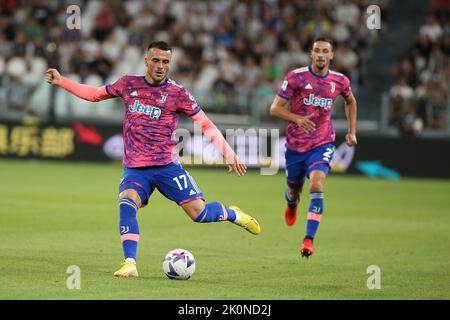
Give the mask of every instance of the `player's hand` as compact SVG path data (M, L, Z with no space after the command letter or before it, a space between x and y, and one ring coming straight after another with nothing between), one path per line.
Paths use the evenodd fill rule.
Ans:
M347 145L351 147L352 146L356 145L357 143L356 135L351 133L347 133L345 137L345 141Z
M312 133L314 130L315 132L315 123L309 119L313 117L314 117L314 113L313 113L306 116L298 116L295 122L298 126L301 129L305 132L308 133Z
M49 68L46 72L46 80L48 83L56 85L59 84L61 77L60 73L55 69L51 68Z
M246 166L239 158L237 155L233 155L227 159L229 169L228 173L229 172L235 171L238 176L243 176L246 172L247 167Z

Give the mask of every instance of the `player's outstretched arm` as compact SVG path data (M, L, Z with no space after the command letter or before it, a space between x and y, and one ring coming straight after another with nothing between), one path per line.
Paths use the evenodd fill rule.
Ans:
M289 121L296 123L299 128L308 133L314 132L315 128L315 123L309 119L314 116L314 114L310 114L306 116L301 116L293 113L286 109L285 106L287 103L289 101L278 96L276 96L270 108L270 115Z
M345 98L346 105L345 108L346 115L348 122L348 132L345 137L345 141L348 146L352 146L357 144L356 133L357 106L356 100L353 95L352 93L351 95Z
M96 102L112 98L114 98L107 93L105 86L97 87L81 84L71 80L63 76L61 76L57 69L49 68L46 72L46 81L51 84L56 85L63 88L69 92L85 100L89 101Z
M200 127L202 131L215 145L224 157L226 160L229 168L229 172L234 171L239 176L243 176L246 172L247 167L234 152L221 133L214 124L206 115L203 110L191 117L194 122Z

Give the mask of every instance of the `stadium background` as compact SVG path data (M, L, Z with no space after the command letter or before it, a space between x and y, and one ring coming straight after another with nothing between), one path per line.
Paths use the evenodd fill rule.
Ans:
M73 173L84 176L83 165L90 174L97 172L115 172L105 193L113 195L120 172L120 138L124 107L118 98L94 104L86 102L48 84L42 79L46 69L51 66L75 81L97 86L113 82L124 74L145 74L143 58L147 45L154 40L166 40L174 49L170 76L191 91L201 106L220 129L238 128L243 130L280 129L281 135L277 145L282 147L284 123L269 116L268 110L287 70L309 64L308 51L315 37L326 36L337 42L332 69L346 74L352 80L352 88L358 102L358 144L350 153L342 143L346 123L343 100L339 100L332 110L337 134L337 147L342 146L341 156L351 153L350 159L336 165L329 184L333 186L371 183L362 174L381 178L375 182L385 191L394 189L403 196L396 200L406 205L397 209L403 214L400 219L422 219L423 211L436 212L426 234L431 237L438 228L444 240L448 240L450 206L444 195L450 188L447 180L405 180L412 185L401 185L404 177L450 178L450 125L449 91L450 83L450 2L446 0L417 1L354 0L178 1L161 0L149 1L42 1L0 0L0 176L2 183L1 226L9 225L12 234L21 229L11 227L19 216L20 223L30 224L35 218L28 216L20 201L31 198L28 207L34 203L36 190L24 191L23 181L27 181L28 187L39 185L47 202L58 201L51 196L55 188L66 188L62 177L74 183L64 201L69 207L73 199L84 200L73 194L97 193L105 184L98 185L99 190L86 188L87 180L74 182ZM194 172L206 180L202 189L211 189L214 196L236 201L230 193L237 181L229 180L229 186L214 186L214 176L222 174L204 165ZM378 198L388 206L393 199L383 199L381 189L371 188L375 195L359 194L366 201L351 199L359 204L355 212L355 228L365 223L357 219L361 207L384 220L385 208L369 209ZM284 186L281 171L275 188L270 180L259 189L260 193L277 190L271 199L278 204L275 210L282 211ZM381 8L381 29L369 30L366 24L368 6L374 4ZM81 8L81 29L67 29L68 6L74 4ZM419 204L414 213L411 208L414 198L422 196L422 187L437 197ZM339 293L335 296L305 295L301 298L371 297L366 294ZM259 183L256 171L250 173L248 182L239 182L243 188L254 188ZM420 298L420 293L396 292L386 298ZM255 294L239 298L300 298L295 294L284 296ZM448 244L442 248L447 252L435 268L449 267ZM195 132L189 119L181 117L179 127ZM4 244L3 253L15 248L18 240L8 239ZM3 298L20 298L24 292L17 288L12 294L2 293ZM426 297L450 298L448 288ZM258 199L252 192L246 205L251 207ZM436 283L449 279L448 274L437 274ZM257 159L249 165L255 168L266 165ZM255 140L241 141L249 150ZM47 207L36 209L46 215L51 215ZM41 160L37 162L11 160L17 158ZM326 226L319 233L326 241ZM329 207L339 207L337 197ZM114 201L102 194L102 201ZM160 244L165 249L170 249L170 244ZM111 239L115 221L111 221ZM41 250L39 241L33 250ZM269 138L263 143L275 143ZM55 297L49 293L40 297ZM347 207L335 210L346 212ZM10 286L18 286L11 279ZM119 252L118 244L112 251ZM168 210L177 211L168 204ZM9 215L17 211L18 217ZM111 204L111 211L118 210ZM61 160L56 163L45 160Z
M147 44L154 40L165 40L174 46L171 76L191 91L200 104L220 128L276 128L283 130L284 123L269 116L268 109L286 71L309 62L308 51L314 38L325 35L336 42L336 58L331 67L351 78L353 91L358 101L358 135L362 142L349 169L355 173L357 160L377 160L403 175L414 176L450 177L450 171L444 166L450 159L442 150L448 147L450 113L448 92L450 68L448 58L449 44L448 3L444 1L413 1L408 3L383 1L214 1L209 3L204 1L153 1L147 3L143 1L80 1L81 29L69 30L66 24L71 12L67 12L69 3L58 1L6 1L2 2L0 59L0 155L6 157L36 157L60 159L105 160L117 158L117 154L100 150L111 136L121 133L120 127L123 117L121 100L115 99L92 105L46 84L41 77L47 67L54 67L72 79L96 86L114 82L123 74L144 74L145 68L142 59ZM346 124L343 100L339 99L332 110L338 136L345 132ZM370 4L377 4L381 10L381 29L370 30L366 24L369 14L366 10ZM180 127L194 129L189 120L182 118ZM441 158L432 166L428 165L429 159ZM29 123L39 125L25 128Z

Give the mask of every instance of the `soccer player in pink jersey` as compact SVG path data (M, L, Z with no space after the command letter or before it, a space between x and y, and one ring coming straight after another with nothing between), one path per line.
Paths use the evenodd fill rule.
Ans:
M139 239L139 230L136 216L138 209L146 205L155 187L168 199L176 202L188 215L193 221L201 223L227 221L233 222L256 236L261 230L257 221L235 206L227 207L218 202L205 203L204 196L194 180L178 161L176 149L177 142L173 137L181 112L191 118L215 144L226 160L230 171L234 171L239 176L246 174L246 167L228 144L221 133L209 119L186 89L168 77L172 51L166 42L158 41L150 44L144 60L147 70L145 76L124 76L114 83L100 87L96 87L80 84L60 75L56 69L48 69L46 75L47 82L61 87L75 95L86 100L95 102L120 96L124 103L124 122L123 129L124 151L124 173L119 186L120 236L122 243L124 258L121 268L113 274L118 277L138 277L136 264L137 246Z
M349 79L344 75L329 69L330 63L334 56L332 40L324 38L319 38L313 44L310 54L312 62L310 66L296 69L289 72L286 76L278 93L271 106L270 114L288 121L286 132L286 167L287 189L285 195L287 206L285 213L285 222L291 227L296 221L298 205L306 176L310 181L310 200L307 218L306 234L300 249L302 257L310 257L313 253L313 241L324 211L324 187L325 179L330 169L330 164L333 158L335 133L331 117L331 111L334 102L338 95L343 95L346 105L345 109L348 122L348 131L345 137L347 145L352 146L357 143L356 132L357 104L351 90ZM289 110L285 107L289 103Z

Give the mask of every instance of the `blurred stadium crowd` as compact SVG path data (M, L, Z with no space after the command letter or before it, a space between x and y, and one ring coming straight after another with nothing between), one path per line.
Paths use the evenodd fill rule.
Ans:
M98 86L114 81L124 74L145 74L143 58L147 45L154 40L165 40L174 47L171 77L189 89L206 110L217 113L251 115L256 119L267 116L267 111L285 73L289 69L309 64L309 49L314 38L321 36L332 38L336 43L336 56L332 68L349 76L356 93L361 80L361 70L378 33L368 30L364 21L365 8L375 1L331 0L247 0L241 1L219 0L208 1L200 0L183 1L179 0L117 1L0 0L0 105L8 109L0 112L33 113L40 116L48 112L49 86L43 82L43 75L47 67L54 67L74 80ZM73 107L74 99L58 89L55 106L57 115L74 117L93 115L81 107ZM69 14L65 11L71 3L81 7L81 30L69 30L65 24ZM425 53L419 45L416 56L428 55L425 68L437 68L444 48L434 47ZM115 99L96 109L101 117L115 116L122 108ZM388 0L381 0L376 2L382 8L384 18L388 11ZM399 67L399 73L404 74L403 62Z
M423 128L444 129L449 125L450 85L450 1L430 1L430 8L425 14L425 22L420 28L415 42L411 49L401 57L393 69L393 75L395 79L395 84L390 91L390 125L397 125L404 135L419 135Z

